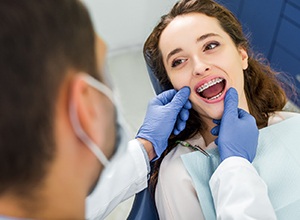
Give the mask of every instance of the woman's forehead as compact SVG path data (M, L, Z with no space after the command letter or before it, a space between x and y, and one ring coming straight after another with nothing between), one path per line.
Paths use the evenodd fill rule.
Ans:
M184 46L185 42L192 41L196 43L197 39L204 35L211 34L221 36L227 35L226 34L220 25L217 19L206 15L201 13L190 13L175 17L169 24L162 32L159 43L159 47L162 52L170 49L175 46L175 47L179 47Z
M191 34L191 32L201 34L206 34L208 31L213 32L218 32L223 31L217 19L206 15L201 13L190 13L188 14L180 15L174 18L167 26L162 32L161 36L161 40L164 36L168 37L172 36L172 38L177 38L175 37L179 34Z

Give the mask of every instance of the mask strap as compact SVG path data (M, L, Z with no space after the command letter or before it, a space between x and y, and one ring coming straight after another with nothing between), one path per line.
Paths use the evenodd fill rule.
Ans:
M77 113L76 113L74 104L71 100L69 108L69 113L72 126L77 136L94 154L103 165L106 166L109 164L109 161L102 151L91 139L85 132L82 128L82 127L79 121ZM86 76L82 79L87 83L99 91L102 92L114 103L114 99L112 93L108 87L107 87L90 76L86 74Z
M82 74L86 74L85 75L83 79L85 82L95 89L104 94L109 98L112 103L115 103L114 95L110 88L107 87L107 86L95 79L91 76L85 73Z

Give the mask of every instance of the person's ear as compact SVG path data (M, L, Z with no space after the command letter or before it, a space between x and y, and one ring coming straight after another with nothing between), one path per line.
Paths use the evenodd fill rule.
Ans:
M89 137L93 137L92 132L94 132L96 127L97 120L97 105L100 105L98 104L94 89L86 83L83 79L84 75L82 74L76 74L76 75L72 77L71 84L70 82L71 90L70 99L74 107L74 109L76 113L80 124L82 128Z
M109 159L114 150L115 138L116 133L115 118L115 111L114 106L110 99L103 94L92 86L87 83L83 78L87 76L83 74L76 74L71 81L71 89L70 100L74 107L74 110L78 118L81 127L86 134L103 152Z
M243 70L246 70L248 67L248 54L246 50L242 47L241 46L238 48L242 61L242 66Z

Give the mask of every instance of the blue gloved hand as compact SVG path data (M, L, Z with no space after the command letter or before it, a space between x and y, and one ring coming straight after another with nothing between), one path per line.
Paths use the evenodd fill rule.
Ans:
M192 106L188 98L190 94L190 89L187 87L185 87L178 91L174 90L174 89L166 91L160 94L154 98L149 102L145 118L143 124L139 130L137 134L136 138L142 138L147 140L151 142L157 155L156 159L160 157L162 153L167 147L168 139L172 132L177 135L185 128L187 120L189 116L189 110Z
M241 109L238 109L238 96L237 92L234 88L230 88L227 92L225 97L224 106L224 112L221 120L213 120L218 125L211 130L212 134L219 137L214 141L218 145L221 161L222 161L229 157L233 156L237 156L242 157L246 159L250 162L252 162L256 154L258 139L259 132L256 123L255 118L245 111Z

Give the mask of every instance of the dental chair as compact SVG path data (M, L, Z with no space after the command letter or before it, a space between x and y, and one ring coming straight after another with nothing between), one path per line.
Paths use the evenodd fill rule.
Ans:
M146 63L147 69L147 71L155 93L157 95L169 89L173 89L170 87L170 88L162 86L159 82L159 81L149 66Z
M149 186L147 188L140 192L136 194L133 204L132 208L127 219L128 220L159 220L159 218L154 199L150 193ZM166 90L170 89L171 88L164 87L160 84L158 80L149 66L147 64L147 71L154 91L156 95L157 95Z
M132 208L127 219L128 220L159 220L159 218L154 199L151 194L150 192L149 185L147 188L140 192L135 195L135 198L133 203Z

